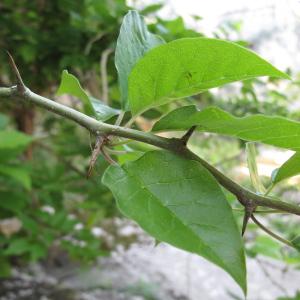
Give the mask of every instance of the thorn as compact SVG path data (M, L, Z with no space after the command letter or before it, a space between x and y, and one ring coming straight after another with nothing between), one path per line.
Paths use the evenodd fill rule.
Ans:
M101 145L103 142L103 138L101 136L97 136L96 138L96 142L94 148L92 152L91 159L89 164L89 168L87 174L87 178L90 178L96 162L98 157L101 152Z
M180 141L181 140L184 146L186 146L188 141L192 135L197 126L193 126L181 137Z
M16 77L17 81L17 90L22 94L24 94L26 90L26 88L25 84L24 84L19 71L12 56L9 52L10 51L6 51L9 58L9 62L14 73Z
M247 200L245 204L245 209L243 221L242 231L242 235L243 237L246 230L249 220L252 216L252 215L256 208L256 205L253 205L253 202L249 200Z
M162 242L158 240L156 238L155 241L154 247L156 247Z

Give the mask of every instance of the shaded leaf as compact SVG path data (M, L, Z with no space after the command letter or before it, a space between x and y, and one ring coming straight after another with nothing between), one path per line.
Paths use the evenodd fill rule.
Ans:
M113 116L117 115L121 112L119 110L112 108L104 104L99 100L93 97L89 97L80 84L79 80L75 76L71 74L65 69L62 74L62 79L58 90L56 95L68 94L80 99L82 101L85 113L96 118L96 119L101 121L105 121L109 119Z
M295 248L296 249L300 252L300 236L299 236L295 238L291 241L291 242Z
M251 252L255 255L262 255L276 259L282 259L281 246L279 242L268 236L263 235L257 237L253 245L249 250Z
M56 94L59 95L68 94L80 99L82 101L84 109L84 112L89 115L92 116L94 115L94 110L88 96L82 87L79 81L74 75L70 74L67 70L63 70L62 75L61 81L60 85Z
M28 201L27 197L23 194L11 192L5 192L0 191L0 208L15 212L20 212L25 206L28 202Z
M0 256L0 278L6 278L10 276L11 274L11 267L9 261L5 258Z
M157 240L166 242L176 247L202 256L219 266L229 273L245 292L246 288L246 271L242 241L230 207L222 191L216 181L208 171L198 162L184 159L168 152L160 151L150 151L136 161L127 163L122 166L110 166L104 174L103 183L111 189L117 201L118 206L122 213L136 222Z
M8 248L4 251L5 256L6 255L20 255L30 251L31 246L29 240L25 238L19 238L14 240L9 244Z
M197 129L204 132L210 132L234 137L249 141L258 142L292 150L300 150L300 127L300 123L283 117L259 115L255 115L243 117L242 118L236 117L216 107L208 107L199 112L195 106L187 106L176 109L163 117L154 125L153 131L182 130L186 130L195 125L198 125Z
M230 82L239 81L261 76L271 76L276 77L289 78L288 75L278 70L266 61L253 52L237 44L231 42L215 39L201 38L189 38L179 39L153 49L140 59L133 69L129 77L129 100L131 109L134 115L140 113L152 107L158 106L176 99L194 95L211 88L220 86Z
M99 100L95 98L91 97L89 97L91 103L93 107L94 113L97 120L101 121L105 121L115 116L120 114L120 110L116 109L115 109L104 104Z
M33 138L20 132L11 130L9 131L0 131L0 161L5 161L11 158L16 156L26 149L27 146L32 142Z
M288 159L281 167L276 169L273 171L271 176L273 184L275 184L283 180L294 176L300 174L300 152L296 152L293 156Z
M27 169L23 167L19 166L12 166L8 165L0 164L0 174L2 174L8 176L12 178L21 184L25 189L30 190L31 188L31 178L29 173Z
M155 47L165 42L159 37L149 32L142 16L141 17L137 11L129 11L124 18L120 29L120 33L117 42L116 50L115 55L115 63L118 74L121 93L122 108L128 111L128 77L133 67L137 62L140 58L144 56L146 52Z

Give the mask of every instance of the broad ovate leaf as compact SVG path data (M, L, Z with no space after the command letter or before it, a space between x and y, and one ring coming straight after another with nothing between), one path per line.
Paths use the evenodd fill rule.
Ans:
M297 152L289 158L280 168L276 169L272 172L272 180L273 184L275 184L281 181L294 176L300 174L300 152Z
M137 62L140 58L144 56L146 52L155 47L165 42L159 37L149 32L142 16L140 16L138 12L132 10L127 13L123 20L120 31L119 37L118 37L115 55L115 63L118 74L121 93L122 106L124 110L128 110L128 77L133 67Z
M231 208L218 184L211 174L198 162L182 158L165 151L149 151L138 160L119 166L110 166L104 174L103 182L112 192L122 213L137 222L140 226L157 240L165 242L182 249L202 256L227 271L246 293L246 272L244 252L241 237L233 216Z
M153 131L161 131L184 130L188 129L193 126L198 126L197 129L204 132L210 132L233 137L239 138L246 141L258 142L296 151L300 149L300 123L283 117L259 115L254 115L243 117L236 117L225 111L217 107L208 107L200 111L193 105L179 108L162 117L153 127Z
M83 104L83 108L85 113L96 118L97 120L101 121L105 121L114 116L119 114L121 112L118 110L110 107L104 104L99 100L93 97L88 96L88 95L82 87L79 81L75 76L71 74L66 70L63 70L61 82L58 90L56 95L68 94L80 99Z
M288 75L278 70L269 63L250 50L231 42L217 39L201 38L189 38L179 39L153 49L140 59L133 69L129 77L129 97L130 107L134 115L140 113L150 108L164 104L176 99L194 95L206 90L223 85L227 83L248 79L261 76L267 76L289 78Z

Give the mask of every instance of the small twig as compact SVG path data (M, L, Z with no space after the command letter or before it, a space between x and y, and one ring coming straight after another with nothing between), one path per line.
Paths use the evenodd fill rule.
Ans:
M181 138L181 140L184 146L186 146L189 140L197 126L192 126Z
M88 42L84 50L84 55L88 55L90 52L93 44L97 41L101 39L105 34L105 32L101 32L99 33Z
M254 215L252 215L251 218L255 224L268 234L279 241L289 246L294 248L294 245L289 241L281 237L273 232L267 228L261 223L258 221Z
M124 117L125 113L125 111L121 111L120 114L119 114L117 119L115 123L116 126L120 126L121 123Z
M26 88L25 84L24 84L19 71L12 56L9 52L10 51L6 51L8 55L9 58L9 62L14 73L16 77L17 81L17 89L19 93L24 94L26 92Z
M114 155L123 155L128 153L127 151L117 150L111 149L107 147L103 146L105 147L103 148L106 152L111 154Z
M109 102L108 89L107 68L107 63L109 55L113 52L113 49L111 48L107 48L109 49L104 50L101 56L100 67L101 74L102 88L102 101L106 104L110 103Z
M130 128L135 121L139 115L134 115L136 116L132 116L127 123L126 123L124 127L126 128Z
M103 142L103 137L99 136L96 137L96 142L93 150L92 153L90 162L89 167L87 174L87 178L90 178L95 164L99 155L101 151L101 145Z
M109 164L114 165L118 165L116 161L113 160L110 156L105 150L102 146L101 148L101 152L104 158Z

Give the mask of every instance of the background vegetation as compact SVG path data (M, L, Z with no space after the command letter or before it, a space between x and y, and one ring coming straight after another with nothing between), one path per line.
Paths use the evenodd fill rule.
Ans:
M78 259L84 263L92 262L96 257L108 254L120 242L117 238L110 243L96 233L95 228L104 228L106 220L119 216L111 194L99 181L107 163L102 157L98 158L92 178L86 179L91 151L90 146L93 142L83 129L63 119L20 103L1 104L0 125L0 276L9 276L12 266L23 266L29 262L46 259L56 261L65 253L72 259ZM54 98L59 85L62 70L66 69L79 78L82 85L94 96L118 109L120 105L116 70L113 61L115 45L123 17L130 8L124 0L104 1L89 0L77 1L60 0L46 1L34 1L24 0L16 2L5 0L0 4L0 47L12 53L27 85L34 91ZM292 117L299 120L299 111L290 110L300 88L297 81L279 87L279 82L271 79L246 81L241 84L219 89L218 93L208 92L195 97L201 108L214 103L237 116L256 113L273 114ZM228 172L238 163L245 160L245 146L243 142L207 136L203 139L194 139L192 146L194 150L222 169ZM300 267L300 257L298 253L257 232L255 225L250 225L251 233L247 235L249 256L262 254ZM155 15L162 5L150 5L140 12L148 18L150 31L160 35L167 41L183 37L194 37L202 34L186 27L182 18L176 17L171 20L164 20ZM296 219L272 216L267 220L290 239L300 235L299 223ZM8 85L14 81L5 51L0 51L0 86ZM152 120L179 104L173 103L151 111L137 122L137 126L149 128ZM231 31L239 32L240 26L236 22L220 26L214 36L226 39ZM296 185L279 185L275 193L284 197L298 191ZM77 109L82 109L82 104L76 97L62 95L59 100ZM246 42L238 40L241 44L253 47ZM237 211L236 216L240 222L241 214ZM195 22L201 22L201 17L195 17ZM245 185L251 187L251 183L246 180Z

